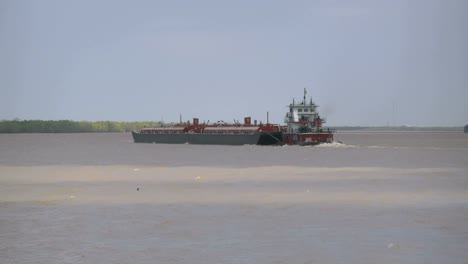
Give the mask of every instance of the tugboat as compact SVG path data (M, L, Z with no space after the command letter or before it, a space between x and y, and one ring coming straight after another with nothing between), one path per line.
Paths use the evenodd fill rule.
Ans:
M315 145L323 143L329 143L333 142L333 131L329 129L323 130L322 124L327 121L321 117L317 111L318 106L312 101L312 97L308 103L307 100L307 91L304 87L304 92L303 101L298 104L295 103L295 99L289 106L289 112L286 113L285 122L287 125L287 129L283 134L283 143L290 145Z
M143 128L138 131L133 131L132 135L135 143L153 143L182 144L186 143L193 144L230 145L303 145L316 145L322 143L333 142L333 132L329 129L325 130L321 127L325 120L320 117L317 111L318 106L312 100L306 102L307 91L304 87L304 97L302 102L296 104L294 98L292 104L289 105L289 111L286 115L285 120L286 125L270 124L268 114L266 124L259 123L255 120L253 125L251 122L251 117L245 117L243 125L238 122L231 124L220 121L213 124L200 123L198 118L193 118L193 122L179 123L178 125L166 127Z

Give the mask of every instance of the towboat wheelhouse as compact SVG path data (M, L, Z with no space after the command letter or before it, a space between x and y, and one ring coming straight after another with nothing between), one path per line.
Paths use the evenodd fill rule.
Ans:
M293 102L289 106L289 112L287 112L285 117L286 129L283 134L283 143L290 145L314 145L322 143L333 142L333 132L329 129L324 130L321 124L325 123L325 119L321 118L317 110L318 106L313 102L311 97L307 102L307 91L304 87L304 93L303 100L297 104L293 98Z

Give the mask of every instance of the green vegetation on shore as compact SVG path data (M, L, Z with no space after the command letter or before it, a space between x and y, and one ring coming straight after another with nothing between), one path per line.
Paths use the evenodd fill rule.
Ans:
M338 131L436 131L434 132L441 131L463 131L463 127L426 127L406 126L331 126L330 128L334 129Z
M0 122L0 133L71 133L94 132L130 132L130 131L145 127L154 127L164 125L160 122L153 122L149 121L141 122L126 122L104 121L96 121L94 122L86 121L54 120L4 120Z

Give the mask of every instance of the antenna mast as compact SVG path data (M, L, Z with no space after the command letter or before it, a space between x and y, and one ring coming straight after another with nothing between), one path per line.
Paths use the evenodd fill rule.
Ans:
M303 102L304 106L306 102L306 97L307 91L305 87L304 89L304 97Z

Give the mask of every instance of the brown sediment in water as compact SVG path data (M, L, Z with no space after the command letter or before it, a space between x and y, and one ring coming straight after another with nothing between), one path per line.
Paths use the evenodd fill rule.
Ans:
M1 175L0 180L1 185L0 202L36 202L47 206L69 201L71 205L78 203L109 203L113 204L150 203L158 204L177 203L214 204L218 203L241 204L249 203L256 204L272 203L287 204L328 204L366 206L364 205L395 206L410 206L421 203L468 202L468 193L455 184L450 188L439 186L435 183L446 181L444 175L453 174L450 180L463 182L464 178L456 176L463 172L459 169L447 168L428 168L406 169L367 167L321 168L269 167L245 168L238 169L230 168L183 167L176 168L160 167L100 166L46 166L38 167L0 166ZM137 188L142 188L140 193L135 192Z
M40 263L111 263L220 263L224 262L243 263L390 263L399 262L420 263L421 258L442 262L467 258L468 232L468 197L466 172L462 169L450 168L320 167L299 167L285 166L241 168L121 166L0 166L0 252L6 263L25 263L33 261Z

